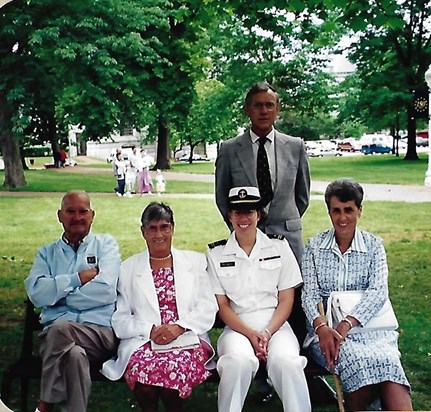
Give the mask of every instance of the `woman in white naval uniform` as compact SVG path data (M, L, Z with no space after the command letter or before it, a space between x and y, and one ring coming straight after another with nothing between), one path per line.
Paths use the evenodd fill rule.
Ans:
M208 254L208 269L219 307L219 315L226 325L217 343L218 356L217 369L220 376L220 382L218 390L218 411L223 412L237 412L241 411L252 380L258 369L260 360L265 362L269 377L283 403L284 411L306 412L311 410L308 388L303 370L307 362L306 358L299 355L300 348L297 340L287 320L291 312L294 298L294 289L302 283L300 272L296 259L287 241L281 237L269 237L257 228L257 224L262 215L259 205L260 197L258 188L253 187L231 188L229 195L229 218L234 230L228 239L211 244Z

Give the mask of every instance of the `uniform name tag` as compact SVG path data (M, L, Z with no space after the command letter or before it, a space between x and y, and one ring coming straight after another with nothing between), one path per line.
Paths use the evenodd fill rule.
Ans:
M235 266L235 262L234 261L232 262L220 262L220 267L231 267Z
M268 257L260 258L259 261L266 261L276 259L278 259L282 257L279 255L276 256L272 256Z
M87 259L87 263L90 264L95 264L96 262L96 257L94 256L88 256Z

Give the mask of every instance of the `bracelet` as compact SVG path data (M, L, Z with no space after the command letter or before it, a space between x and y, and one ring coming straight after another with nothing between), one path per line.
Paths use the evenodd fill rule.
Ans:
M270 331L266 328L265 327L264 332L266 332L268 334L269 338L269 341L272 337L272 335Z
M326 326L328 325L324 322L321 323L314 328L315 335L316 334L317 334L318 329L322 327L322 326Z
M351 321L346 317L341 320L342 321L347 322L349 325L351 330L353 327L353 325Z

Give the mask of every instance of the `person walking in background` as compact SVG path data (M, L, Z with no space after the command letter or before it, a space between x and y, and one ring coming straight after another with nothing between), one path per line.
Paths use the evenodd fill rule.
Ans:
M274 87L263 81L252 86L246 95L244 109L251 122L251 127L244 134L222 142L215 165L215 189L217 207L231 231L232 227L228 214L228 201L230 188L248 186L258 187L262 198L262 204L268 218L258 222L258 226L264 233L282 235L286 238L300 264L303 246L301 218L309 206L310 184L309 165L304 143L301 138L289 136L280 132L273 127L280 110L279 97ZM300 288L296 288L295 308L290 318L290 322L301 344L306 334L305 320L300 301L301 297Z
M134 189L134 183L136 179L136 174L133 169L135 168L130 164L126 164L125 183L125 196L129 197L133 197Z
M82 191L70 191L64 195L57 214L64 231L60 239L42 247L38 252L29 275L25 281L26 290L30 299L36 307L42 308L40 319L43 329L40 335L41 341L40 352L42 360L42 367L40 399L36 412L49 412L58 403L62 412L85 412L91 387L90 363L101 364L115 354L118 342L111 327L111 320L117 298L117 282L119 277L121 260L118 244L112 236L107 234L96 235L89 232L96 212L91 207L89 195Z
M142 159L142 173L141 177L142 183L142 189L141 194L147 194L151 195L154 189L153 190L153 185L152 180L149 169L154 159L150 156L149 157L148 153L144 150L141 151Z
M293 305L295 288L303 283L297 261L287 241L281 236L266 235L256 227L258 223L264 216L259 191L256 187L239 187L230 189L228 217L234 229L227 241L220 241L209 245L208 260L208 269L219 308L218 314L226 325L217 343L218 356L217 369L220 376L218 395L218 411L223 412L238 412L242 410L250 384L258 369L260 362L264 364L269 377L282 401L284 411L301 412L311 411L310 401L304 370L308 360L299 354L300 347L288 321Z
M130 166L126 172L129 172L128 179L126 175L126 180L127 192L131 195L136 193L135 186L136 186L138 162L138 158L140 157L140 151L135 147L137 146L132 146L132 152L129 157L128 162L129 160L129 166Z
M382 307L388 298L388 271L386 254L381 239L372 234L358 228L357 224L362 212L363 188L355 181L348 179L338 179L329 184L325 193L325 201L332 224L332 228L316 235L308 242L303 256L302 269L304 282L302 303L308 319L309 337L307 341L311 355L316 362L330 370L335 370L342 382L348 411L365 411L375 398L380 398L382 410L399 411L412 411L409 384L400 361L400 355L397 343L399 334L394 330L367 330L367 324ZM344 318L332 328L323 319L317 307L320 302L326 309L329 293L340 290L364 291L362 298Z
M160 169L157 169L156 174L156 178L155 176L156 182L156 187L158 195L159 196L166 191L166 181L162 172Z
M118 197L119 196L123 196L125 191L125 183L126 165L124 160L123 159L121 151L116 153L116 157L114 161L114 174L117 180L117 186L115 190Z
M125 380L135 396L142 411L154 412L158 410L159 399L163 402L166 412L178 412L182 410L183 400L191 394L193 388L207 379L210 374L208 370L214 353L207 333L214 323L217 307L215 296L209 283L205 256L198 252L177 249L172 246L174 230L174 215L170 207L164 203L152 202L144 210L141 217L141 232L146 244L147 249L131 257L122 263L117 308L113 317L114 331L121 340L117 358L105 362L102 369L103 374L113 381L119 379L124 375Z

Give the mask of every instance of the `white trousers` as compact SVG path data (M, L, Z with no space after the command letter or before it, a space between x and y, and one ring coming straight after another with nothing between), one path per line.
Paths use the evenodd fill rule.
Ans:
M303 370L308 360L299 354L299 344L289 325L287 324L272 336L268 346L268 354L266 366L268 372L268 376L272 383L283 404L283 411L288 412L311 412L311 407L307 384ZM236 332L227 327L223 332L218 341L218 356L217 369L220 376L220 382L218 390L218 412L241 412L251 383L260 365L249 340L243 335Z

